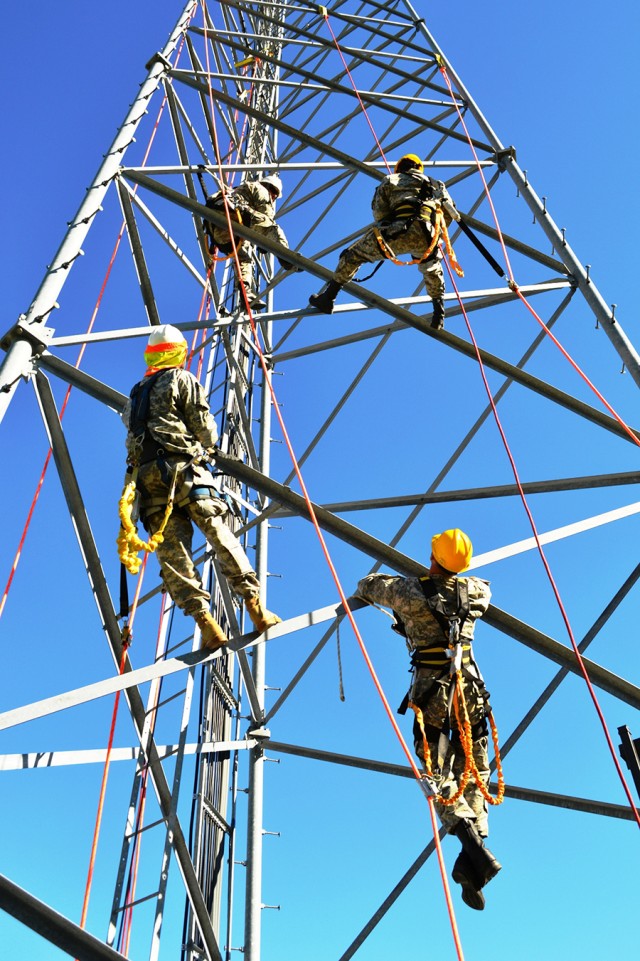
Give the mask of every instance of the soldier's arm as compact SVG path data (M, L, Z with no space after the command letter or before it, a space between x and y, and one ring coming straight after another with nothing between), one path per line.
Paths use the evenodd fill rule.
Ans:
M375 190L372 201L372 212L376 221L382 221L390 218L391 214L391 208L388 197L387 183L383 182Z
M441 202L447 226L454 220L458 220L459 216L455 204L444 183L445 182L432 180L434 188L434 197Z
M482 617L488 608L491 600L491 590L488 582L482 579L474 577L469 577L469 593L470 609L469 614L474 619Z
M399 584L405 579L394 576L379 573L369 575L360 580L357 586L356 595L366 600L387 607L396 608L400 598Z
M204 390L195 377L186 371L182 371L179 381L179 385L182 415L189 430L202 445L205 450L209 450L213 448L218 438L217 425L211 413Z

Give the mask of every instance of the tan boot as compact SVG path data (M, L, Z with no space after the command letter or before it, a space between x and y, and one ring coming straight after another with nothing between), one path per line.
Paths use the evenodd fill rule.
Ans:
M193 616L201 632L201 647L211 650L216 650L225 645L229 641L220 626L208 610L203 610L193 615Z
M245 599L246 610L256 630L261 633L281 622L281 618L264 608L259 595L253 595Z

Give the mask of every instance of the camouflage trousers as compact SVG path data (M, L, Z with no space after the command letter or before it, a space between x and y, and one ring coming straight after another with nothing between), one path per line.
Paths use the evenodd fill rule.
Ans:
M164 584L176 605L190 615L209 608L210 594L205 590L199 573L193 562L192 550L193 524L200 530L213 550L219 568L234 592L244 598L258 594L260 587L258 579L242 546L225 522L228 509L225 503L214 495L206 497L206 485L211 479L211 473L201 468L196 468L195 478L190 471L180 474L176 497L178 505L174 507L163 533L163 540L156 549ZM169 494L168 479L155 460L139 467L138 486L141 497L141 511L147 531L152 535L157 532L162 523ZM194 480L202 496L198 499L188 500L191 488L190 480Z
M438 754L440 733L448 715L449 681L448 676L441 678L441 673L422 669L416 672L409 699L421 709L432 764L434 789L445 798L451 798L456 792L465 767L465 753L458 734L454 709L450 720L451 730L442 765L438 768ZM484 686L481 680L475 682L463 675L462 684L472 731L472 753L480 778L488 786L490 774L488 755L488 738L485 718L486 706L482 694ZM461 818L473 821L479 834L483 837L488 836L488 805L472 775L461 797L452 805L446 805L436 801L435 806L443 826L450 832ZM422 733L416 718L413 729L415 752L424 765L424 743Z
M387 259L380 248L373 229L369 229L362 238L341 252L334 276L336 282L343 285L353 279L362 264L377 262ZM404 231L401 221L382 229L382 235L396 255L410 253L414 259L421 258L430 245L430 235L421 221L415 221L408 229ZM445 292L445 285L442 262L436 250L427 260L417 266L423 277L428 294L433 299L440 299Z
M228 507L216 497L187 502L183 507L174 508L164 531L164 538L156 551L160 563L163 582L176 605L186 613L192 615L202 610L209 610L210 595L204 588L198 571L193 562L192 553L193 523L199 528L212 548L220 570L235 593L244 598L259 594L259 582L242 546L225 522ZM157 512L147 518L149 533L154 534L162 524L163 512Z
M244 286L249 293L255 292L254 270L255 258L254 246L246 240L240 243L241 238L237 236L240 277ZM276 224L269 225L252 225L253 229L266 237L279 243L288 248L288 242L282 229ZM228 230L223 228L216 228L213 234L215 243L223 247L230 244L231 238Z

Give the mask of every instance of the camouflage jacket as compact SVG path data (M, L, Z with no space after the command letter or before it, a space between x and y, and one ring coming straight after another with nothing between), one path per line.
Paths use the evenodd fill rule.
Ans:
M247 209L251 212L250 227L267 227L275 225L275 202L270 191L260 181L245 181L232 191L232 196L235 204L240 210Z
M372 209L374 217L377 222L386 221L393 221L393 211L399 204L418 200L423 183L429 184L426 193L425 202L431 200L446 201L453 206L453 202L443 182L432 179L426 175L416 172L392 173L382 181L375 191L372 202ZM445 218L447 225L451 222L451 216L445 212Z
M158 375L151 389L146 429L164 450L169 454L183 455L190 459L201 447L207 450L213 448L218 436L216 423L212 416L204 390L195 377L189 372L179 368L170 368ZM123 420L128 430L126 444L130 457L134 455L136 446L133 433L129 429L130 423L131 401L129 400L123 413Z
M408 578L383 574L371 574L359 581L356 594L368 601L391 608L399 614L403 621L412 648L429 647L443 642L443 632L428 606L419 579L415 577ZM488 582L476 577L458 578L454 575L448 576L431 575L431 579L449 606L455 603L457 593L456 581L466 581L468 585L470 610L462 626L461 637L470 641L473 637L476 620L484 614L489 605L491 594Z

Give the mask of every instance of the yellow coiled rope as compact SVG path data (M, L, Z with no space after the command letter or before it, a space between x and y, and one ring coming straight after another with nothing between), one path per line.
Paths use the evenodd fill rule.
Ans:
M146 542L139 537L136 527L132 519L132 510L136 495L137 467L132 474L132 479L124 487L118 506L118 512L121 524L120 531L117 538L118 555L122 563L131 574L137 574L141 566L142 560L138 555L141 550L150 553L154 553L157 547L164 539L164 532L173 508L177 471L175 472L164 516L160 527Z

